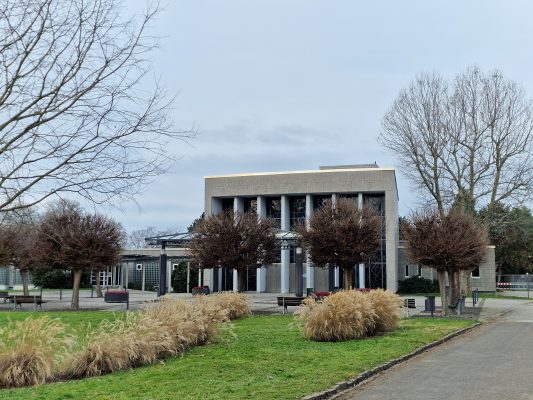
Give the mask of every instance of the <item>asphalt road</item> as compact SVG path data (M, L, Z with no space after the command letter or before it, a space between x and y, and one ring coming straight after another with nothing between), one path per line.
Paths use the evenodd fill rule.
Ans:
M499 318L495 321L475 329L463 336L413 359L386 372L369 382L342 395L339 399L376 400L418 400L445 400L464 399L501 400L506 399L533 400L533 303L528 303Z

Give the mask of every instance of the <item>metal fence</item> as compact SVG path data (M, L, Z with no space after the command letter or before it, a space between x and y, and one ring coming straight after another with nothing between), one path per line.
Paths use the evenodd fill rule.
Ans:
M509 290L520 291L531 290L533 287L533 283L531 282L533 279L529 274L525 274L521 275L517 274L511 275L497 275L496 280L496 288L502 290Z

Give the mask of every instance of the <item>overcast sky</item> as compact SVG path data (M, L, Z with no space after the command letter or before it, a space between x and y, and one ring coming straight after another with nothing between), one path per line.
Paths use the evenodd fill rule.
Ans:
M508 78L521 82L529 95L533 95L533 4L529 1L311 1L193 0L187 1L169 1L156 22L155 33L162 36L161 47L153 56L153 70L171 94L178 95L172 114L178 128L198 127L198 136L188 145L179 142L168 150L182 157L170 174L157 179L137 201L141 211L135 204L125 204L123 212L108 210L129 231L147 226L185 228L202 213L204 206L204 176L217 174L314 169L321 165L348 164L377 162L381 167L394 166L394 158L377 143L382 116L400 91L421 71L436 71L450 77L474 63L484 70L500 68ZM418 205L408 184L397 170L401 216Z

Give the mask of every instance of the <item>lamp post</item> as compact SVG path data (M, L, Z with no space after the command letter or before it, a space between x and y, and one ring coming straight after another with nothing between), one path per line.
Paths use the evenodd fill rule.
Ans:
M529 283L529 273L526 273L527 287L527 295L528 299L530 298L529 287L530 286Z

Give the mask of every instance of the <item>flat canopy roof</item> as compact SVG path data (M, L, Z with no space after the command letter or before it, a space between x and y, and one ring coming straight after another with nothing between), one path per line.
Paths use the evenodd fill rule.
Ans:
M148 245L155 246L160 245L158 246L183 247L187 247L186 244L191 241L194 236L194 233L190 232L184 233L177 233L173 234L150 237L145 238L145 243ZM297 233L290 231L285 231L277 228L275 235L276 235L276 240L282 242L295 242L297 239Z
M390 171L395 172L395 169L391 167L371 167L361 166L357 167L347 166L342 167L337 166L337 167L331 166L333 167L322 167L318 170L308 170L292 171L270 172L248 173L231 174L221 175L205 176L204 179L223 178L232 177L255 176L281 175L294 174L319 174L335 172L335 173L344 172L366 172L374 170L375 171Z

